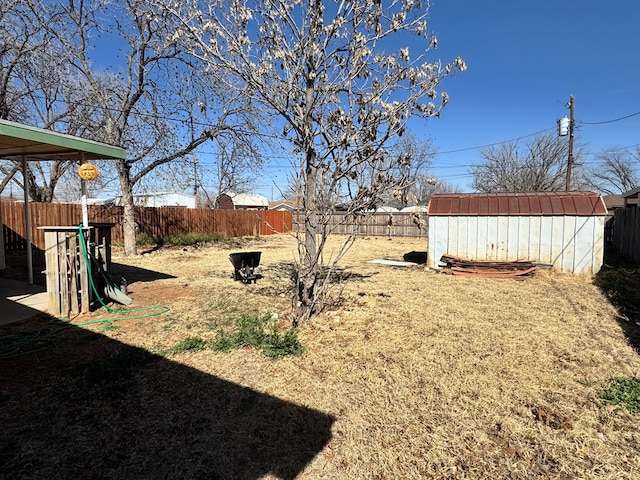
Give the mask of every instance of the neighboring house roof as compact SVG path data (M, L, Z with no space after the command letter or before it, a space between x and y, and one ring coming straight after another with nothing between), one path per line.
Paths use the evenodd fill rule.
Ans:
M115 205L116 200L115 196L110 198L87 198L87 204L90 205L108 206ZM76 203L81 203L81 201L80 200L73 202Z
M258 194L240 193L237 194L231 193L226 194L232 199L233 203L236 207L260 207L269 208L269 203L267 198L262 195Z
M609 194L602 197L605 204L608 210L624 207L624 201L621 195Z
M533 216L554 216L565 215L580 216L607 215L607 209L600 195L592 192L536 192L534 193L502 193L480 194L436 194L431 197L428 212L430 216L464 215L469 216Z
M638 199L640 195L640 187L635 189L634 189L623 194L620 196L624 199Z
M224 194L219 195L216 200L216 208L227 209L269 209L269 204L267 198L260 194L238 193L233 193L229 192Z
M195 208L195 195L187 194L176 192L149 192L151 193L135 194L133 196L134 203L136 206L147 207L182 207ZM122 196L116 196L113 204L121 206L122 204Z
M301 202L297 201L269 201L269 210L287 210L291 211L300 210L302 207Z
M381 206L376 209L376 212L381 213L390 213L399 212L399 209L389 206Z
M429 210L427 206L415 205L417 206L411 206L405 207L401 209L401 212L418 213L425 213Z

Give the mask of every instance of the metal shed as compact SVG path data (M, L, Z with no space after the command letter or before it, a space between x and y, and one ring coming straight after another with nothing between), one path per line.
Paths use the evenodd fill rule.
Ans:
M551 264L556 271L579 274L594 274L602 267L604 248L604 227L607 211L601 195L591 192L544 192L538 193L450 194L432 195L429 205L428 267L439 268L439 259L444 253L474 260L490 260L505 261L526 260Z

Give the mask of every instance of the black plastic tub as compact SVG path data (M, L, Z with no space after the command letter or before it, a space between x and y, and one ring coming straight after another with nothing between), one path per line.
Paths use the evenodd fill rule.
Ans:
M259 266L261 258L261 252L257 251L252 252L237 252L229 255L230 260L234 268L233 275L233 279L242 281L244 283L255 283L257 278L255 271L258 266Z

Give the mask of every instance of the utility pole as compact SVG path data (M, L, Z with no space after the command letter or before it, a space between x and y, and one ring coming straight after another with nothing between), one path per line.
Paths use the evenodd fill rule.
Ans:
M574 116L575 112L574 103L574 96L570 94L569 111L570 109L569 134L568 159L567 163L566 184L566 192L571 191L571 178L572 166L574 161L573 157L574 135Z

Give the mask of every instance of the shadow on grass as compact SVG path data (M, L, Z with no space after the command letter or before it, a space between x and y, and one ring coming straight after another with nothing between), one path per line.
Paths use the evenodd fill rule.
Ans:
M294 479L329 441L334 418L321 412L285 401L227 381L87 330L70 326L64 326L48 338L50 348L20 356L11 356L0 361L0 460L3 478L104 478L257 479L269 474L286 479ZM29 329L45 328L50 324L42 318L40 325L29 324Z
M617 320L631 345L640 353L640 262L636 262L621 255L615 250L610 248L605 251L604 265L595 277L595 284L618 310L620 314Z
M427 264L427 251L412 251L403 255L403 260L407 262L411 262L419 264Z
M259 278L270 276L274 276L286 280L291 288L294 288L297 282L299 272L298 267L294 262L283 261L279 263L260 267L261 272L258 277ZM348 280L363 280L372 277L374 274L362 274L346 268L335 266L331 268L328 266L320 266L319 279L328 278L329 283L334 284L341 283Z

